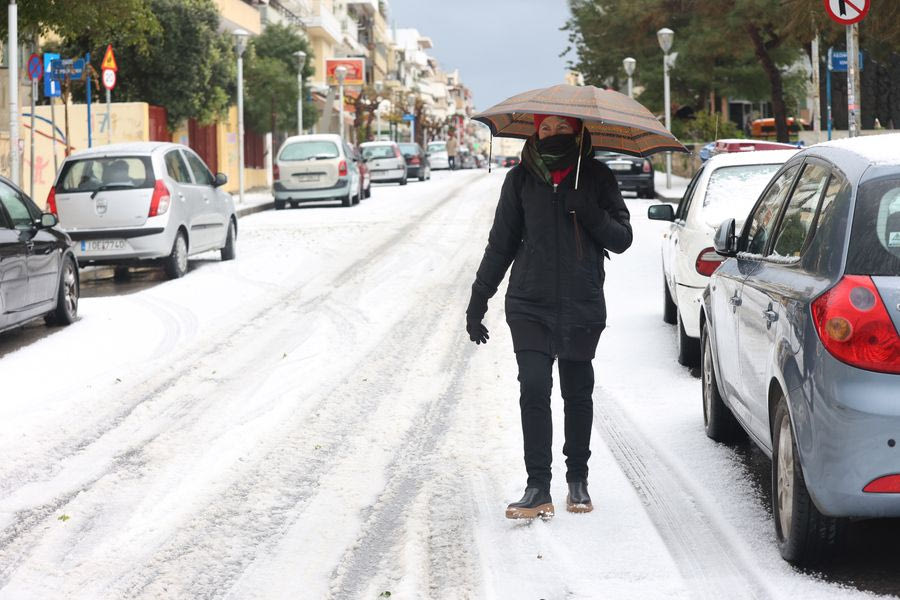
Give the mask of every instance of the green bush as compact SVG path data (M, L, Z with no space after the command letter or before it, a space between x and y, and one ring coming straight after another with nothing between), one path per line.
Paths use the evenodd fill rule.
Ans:
M691 119L677 120L673 121L673 133L682 143L695 142L706 142L726 138L740 138L744 137L743 133L733 122L719 114L711 114L705 111L700 111Z

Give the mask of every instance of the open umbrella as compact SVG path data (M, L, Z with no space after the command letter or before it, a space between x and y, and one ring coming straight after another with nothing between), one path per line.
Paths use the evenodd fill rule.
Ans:
M472 117L488 126L495 137L529 138L535 132L533 114L546 114L573 117L583 120L589 132L593 147L641 157L664 151L688 152L686 148L670 133L648 109L634 100L616 91L602 89L592 86L577 86L563 84L545 88L533 90L516 95Z

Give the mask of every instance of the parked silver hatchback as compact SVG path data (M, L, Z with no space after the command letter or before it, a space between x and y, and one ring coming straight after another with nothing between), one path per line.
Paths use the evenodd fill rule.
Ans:
M402 185L406 185L408 180L407 167L405 159L397 143L390 141L379 141L375 142L365 142L360 145L361 154L368 167L373 182L396 182Z
M295 135L286 139L279 150L273 169L273 180L274 202L276 210L284 209L287 204L295 207L304 202L330 200L339 200L343 206L348 207L358 204L363 194L363 187L357 160L351 148L336 134Z
M75 253L80 265L117 265L117 271L159 260L170 278L180 278L187 272L188 256L211 250L220 250L222 260L232 260L236 253L237 220L232 196L220 189L228 180L222 172L214 176L196 153L182 145L160 142L140 142L102 146L75 153L67 157L49 194L47 210L58 216L61 228L73 239Z

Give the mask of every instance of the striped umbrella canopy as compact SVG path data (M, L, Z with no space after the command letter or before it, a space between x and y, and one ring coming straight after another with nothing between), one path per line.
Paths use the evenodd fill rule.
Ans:
M590 133L593 147L641 157L664 151L689 152L686 148L670 133L648 109L631 98L616 91L602 89L592 86L561 85L528 91L512 97L472 117L488 126L493 136L520 138L527 138L535 133L533 114L543 114L573 117L583 120Z

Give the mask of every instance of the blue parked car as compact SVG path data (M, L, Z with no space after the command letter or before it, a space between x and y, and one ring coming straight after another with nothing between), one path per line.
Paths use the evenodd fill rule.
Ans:
M848 517L900 517L900 273L900 133L829 142L804 149L784 164L766 187L738 235L733 220L723 222L715 236L715 250L727 258L713 274L704 295L701 319L701 371L706 434L714 440L728 442L742 429L772 458L773 517L781 556L795 564L817 563L839 544Z

